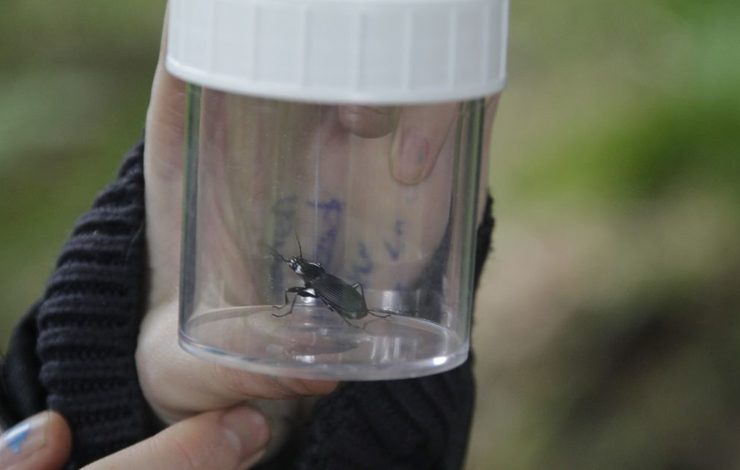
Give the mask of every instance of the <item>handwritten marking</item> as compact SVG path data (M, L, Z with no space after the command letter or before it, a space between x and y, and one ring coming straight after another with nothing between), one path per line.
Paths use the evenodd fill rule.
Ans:
M384 243L384 245L388 253L392 260L397 261L400 257L404 250L405 244L403 239L405 222L402 220L396 220L394 227L394 239L390 242L386 240Z
M357 257L352 265L351 272L353 279L364 284L367 282L369 276L372 272L374 268L374 264L367 247L364 242L358 242L357 247Z
M309 207L318 209L321 213L321 225L326 228L321 234L317 240L315 257L316 261L328 268L332 266L334 248L338 237L339 227L344 206L341 200L334 198L324 201L306 201Z

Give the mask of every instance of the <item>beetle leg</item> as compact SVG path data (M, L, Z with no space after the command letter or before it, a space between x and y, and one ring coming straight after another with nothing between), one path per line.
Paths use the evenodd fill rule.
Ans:
M273 308L277 309L281 309L285 307L288 303L288 293L295 293L289 309L287 312L280 314L271 314L275 317L280 318L288 315L292 312L298 296L305 297L318 298L318 296L314 293L313 289L308 288L299 286L295 286L290 288L286 290L284 294L285 298L285 303L281 306L273 305Z
M377 311L369 310L368 308L368 313L369 313L374 316L380 318L386 318L391 317L392 313L386 311L380 310L382 311ZM384 315L383 315L379 313L384 313Z
M301 292L305 290L305 288L300 286L297 286L286 289L284 293L284 304L280 306L281 305L273 305L272 307L275 309L283 309L288 303L288 293L296 293L291 304L291 306L287 313L279 314L273 313L272 315L275 317L282 317L292 313L293 307L295 303L296 298Z
M351 287L355 289L357 289L359 286L360 292L363 298L365 297L364 289L363 285L359 282L358 282L354 284L353 283Z
M297 292L295 296L294 294L293 300L291 304L290 308L287 313L286 313L280 316L284 316L292 313L294 307L298 296L301 294Z
M284 304L282 305L273 305L272 307L276 309L281 309L285 307L288 303L288 294L291 293L296 293L304 289L304 287L296 286L286 289L284 293Z

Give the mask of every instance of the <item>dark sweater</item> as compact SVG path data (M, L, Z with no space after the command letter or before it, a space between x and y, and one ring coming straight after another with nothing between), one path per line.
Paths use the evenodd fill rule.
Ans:
M143 142L136 145L126 158L116 181L99 196L90 211L82 217L62 251L43 298L35 304L16 327L2 369L0 385L0 418L7 426L49 407L62 413L72 426L74 446L70 468L81 466L152 435L159 426L142 395L137 376L134 354L146 292L147 267L144 232ZM344 382L334 393L319 400L302 437L289 443L275 460L259 468L334 469L455 469L463 466L474 402L474 384L470 360L452 371L424 378L379 382ZM479 227L476 266L476 285L488 251L493 223L489 199L483 224Z

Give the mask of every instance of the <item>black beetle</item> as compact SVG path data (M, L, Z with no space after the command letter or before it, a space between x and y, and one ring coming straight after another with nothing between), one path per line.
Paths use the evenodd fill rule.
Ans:
M300 277L304 285L287 288L284 293L284 303L281 307L276 305L272 308L283 309L288 303L288 293L294 293L295 295L289 309L286 313L278 314L272 313L276 317L284 317L292 312L298 296L320 299L330 310L338 313L344 321L353 326L348 320L360 320L369 314L381 318L386 318L397 312L380 309L371 311L367 306L363 287L361 283L350 284L335 275L328 273L320 263L309 261L303 258L301 245L296 234L299 251L299 257L286 258L270 246L270 249L275 257L284 262Z

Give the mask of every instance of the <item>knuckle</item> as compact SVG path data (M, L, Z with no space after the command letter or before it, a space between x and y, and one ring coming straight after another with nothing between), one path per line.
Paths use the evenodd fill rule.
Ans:
M307 396L325 395L332 392L338 385L338 381L296 379L277 376L261 375L257 376L235 369L217 366L212 369L214 383L218 383L227 394L234 399L257 399L261 398L276 399L290 399Z
M185 470L198 469L202 469L204 460L201 454L205 452L208 453L208 448L203 449L203 444L201 444L185 443L182 439L174 438L171 444L171 449L176 460L177 468Z
M288 379L279 379L277 380L282 388L289 391L288 393L293 396L305 397L328 394L336 388L338 382L334 381L296 379L290 378Z
M245 372L235 369L219 366L210 367L210 373L215 383L221 384L228 393L234 395L238 395L245 394L247 386L245 376Z
M214 384L219 384L222 393L230 400L234 402L242 401L246 399L261 398L285 398L294 395L289 391L281 387L277 386L270 376L255 375L241 370L219 366L215 366L211 371Z
M150 451L154 457L153 461L163 461L166 468L175 468L185 470L202 470L214 468L232 468L232 463L238 459L233 450L230 452L229 446L224 445L218 432L198 433L191 432L183 433L173 433L161 434L151 441Z

